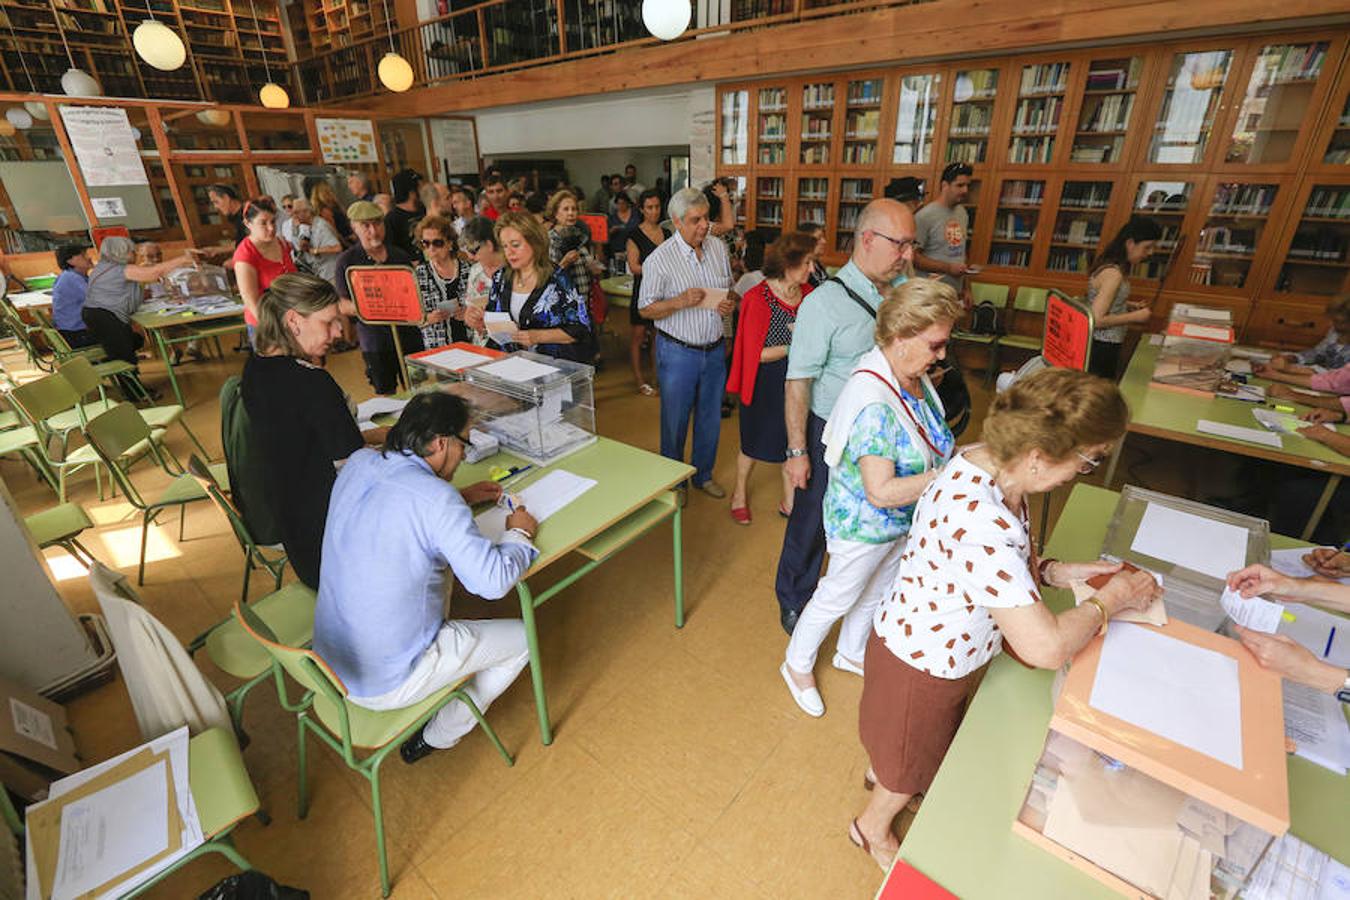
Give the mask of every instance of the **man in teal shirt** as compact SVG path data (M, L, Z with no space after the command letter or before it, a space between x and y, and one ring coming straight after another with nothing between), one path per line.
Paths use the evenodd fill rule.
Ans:
M852 258L837 274L807 295L798 312L788 359L785 413L788 438L786 469L796 491L777 570L776 589L782 626L790 635L801 611L814 592L824 562L825 548L822 508L829 473L823 459L822 431L836 400L860 357L874 346L875 316L884 290L901 278L914 254L916 230L914 216L903 204L882 198L867 205L859 218Z

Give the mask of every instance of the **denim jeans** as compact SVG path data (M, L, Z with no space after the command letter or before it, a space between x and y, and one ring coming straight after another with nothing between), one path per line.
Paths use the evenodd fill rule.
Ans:
M721 424L721 403L727 376L722 342L707 351L688 348L658 334L656 359L660 386L660 453L667 458L683 461L686 438L692 416L693 434L691 463L696 470L692 480L697 487L711 479L717 453Z

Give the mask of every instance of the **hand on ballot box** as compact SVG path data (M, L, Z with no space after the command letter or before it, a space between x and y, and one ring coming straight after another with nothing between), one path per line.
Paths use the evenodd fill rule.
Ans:
M1152 573L1124 563L1118 571L1110 575L1099 575L1088 580L1088 584L1094 587L1097 599L1106 605L1108 612L1113 618L1121 614L1147 612L1155 602L1161 601L1164 590Z
M502 487L498 482L488 480L466 486L460 493L466 503L471 506L490 502L495 503L502 494Z

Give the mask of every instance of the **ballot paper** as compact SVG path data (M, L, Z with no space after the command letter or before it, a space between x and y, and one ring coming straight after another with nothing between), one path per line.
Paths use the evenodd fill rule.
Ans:
M1228 574L1245 567L1248 533L1245 528L1186 512L1151 501L1145 509L1131 546L1132 551L1220 579L1226 579Z
M94 890L166 850L169 843L168 783L165 762L161 761L133 775L65 807L61 816L60 849L52 895L53 900L74 898Z
M1278 629L1286 608L1281 604L1267 600L1259 596L1244 598L1238 591L1225 587L1220 598L1220 604L1229 618L1244 628L1263 633L1272 634Z
M1283 449L1282 437L1277 434L1272 434L1263 430L1200 419L1195 426L1198 432L1209 434L1235 440L1258 444L1270 447L1274 449Z
M500 344L508 342L511 335L519 329L508 312L484 312L484 325L491 338Z
M436 353L418 357L417 361L423 364L451 371L457 371L491 361L487 355L458 348L448 348Z
M562 470L554 470L521 491L516 496L518 501L536 520L541 523L597 485L597 481ZM506 531L505 522L509 512L504 508L497 506L482 512L474 518L480 533L494 542L499 542Z
M1333 695L1286 679L1282 684L1285 734L1295 742L1295 754L1344 777L1350 767L1350 728L1340 703Z
M1186 643L1145 626L1119 622L1106 635L1089 701L1092 707L1240 770L1243 766L1240 689L1237 661L1222 653Z
M1286 833L1272 844L1248 883L1243 886L1242 893L1244 900L1350 900L1350 868L1290 834Z
M479 367L476 371L513 382L522 383L560 371L558 368L519 356L511 356Z
M726 289L703 288L703 297L696 307L716 311L717 308L726 297L728 292Z
M1272 432L1293 434L1300 428L1305 427L1310 423L1304 422L1294 415L1267 409L1255 408L1252 411L1253 416L1263 427Z
M407 404L409 400L376 396L357 405L357 422L372 422L376 416L390 414L399 414Z
M1303 557L1307 555L1312 548L1303 547L1278 550L1272 550L1270 554L1270 567L1281 573L1296 578L1321 577L1308 565L1303 561ZM1350 585L1350 577L1338 579L1341 584Z

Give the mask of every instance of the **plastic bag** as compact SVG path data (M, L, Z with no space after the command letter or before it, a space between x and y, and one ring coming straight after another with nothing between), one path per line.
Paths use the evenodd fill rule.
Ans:
M267 875L255 870L251 870L227 877L199 896L198 900L308 900L310 894L306 891L280 885Z

